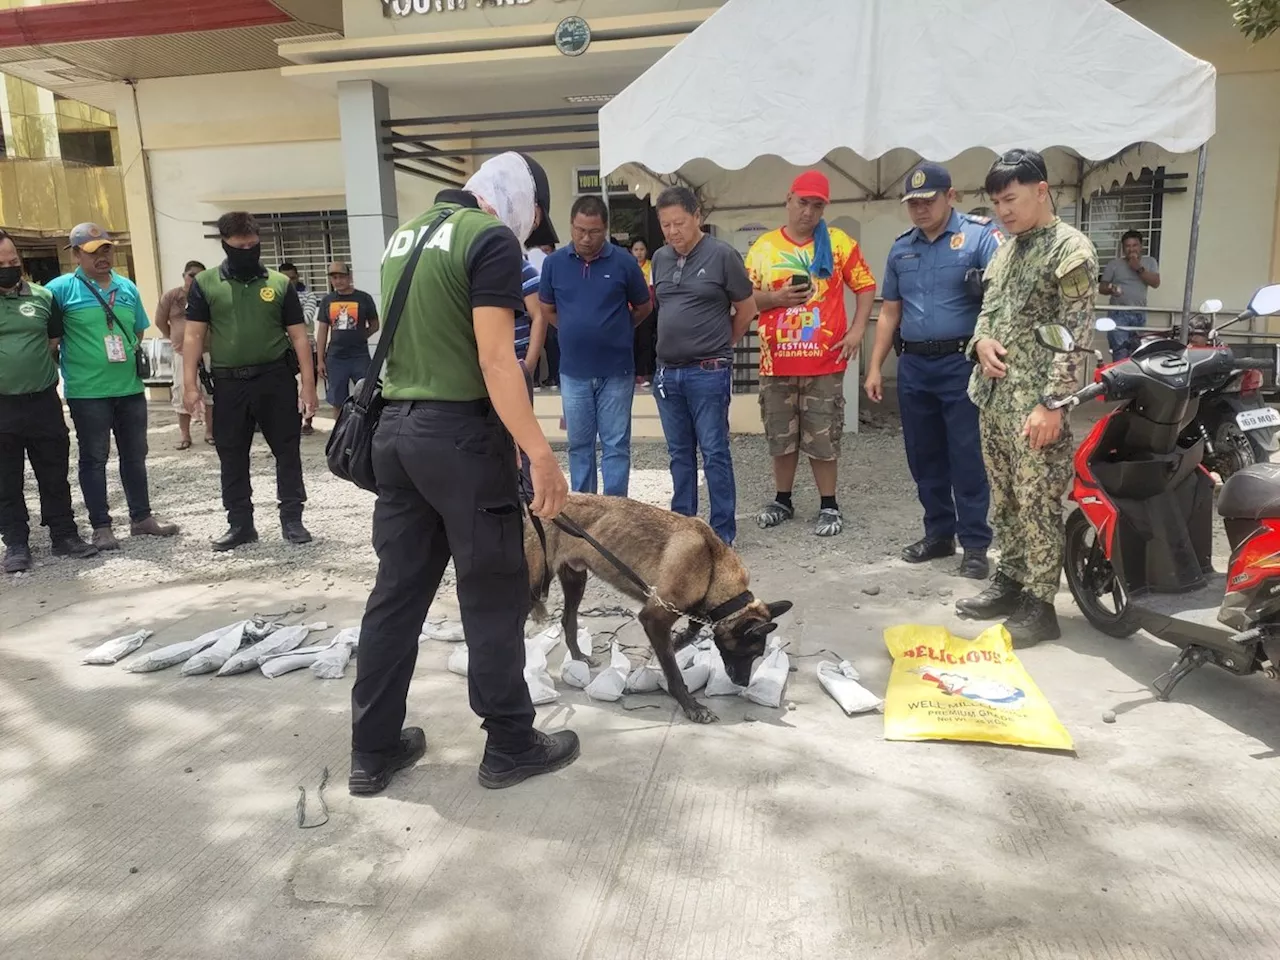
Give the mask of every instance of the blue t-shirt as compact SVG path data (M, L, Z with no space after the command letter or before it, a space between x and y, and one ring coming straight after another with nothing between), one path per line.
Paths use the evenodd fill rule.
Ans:
M515 347L517 358L522 361L526 358L530 344L532 319L523 305L515 313ZM522 269L522 297L526 298L539 290L540 278L537 269L531 265L526 257L523 262Z
M634 375L634 326L629 307L648 304L650 297L648 284L640 267L630 253L607 242L595 259L588 261L579 256L572 245L567 245L548 256L542 265L539 293L541 302L556 307L561 374L582 379Z

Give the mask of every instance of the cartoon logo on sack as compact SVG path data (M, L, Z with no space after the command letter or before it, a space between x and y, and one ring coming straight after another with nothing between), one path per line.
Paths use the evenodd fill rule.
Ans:
M276 294L273 288L264 286L260 291L260 297L262 301L269 303L274 302Z
M965 675L946 671L942 671L929 667L920 667L912 671L928 682L935 684L939 690L945 694L998 707L1013 707L1020 706L1026 695L1022 689L987 679L975 679Z

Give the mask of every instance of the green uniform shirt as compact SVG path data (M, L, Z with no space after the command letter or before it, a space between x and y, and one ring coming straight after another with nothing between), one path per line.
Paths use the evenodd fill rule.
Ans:
M203 271L195 277L188 297L187 320L209 324L208 349L213 369L224 369L264 365L280 360L292 348L285 328L291 325L305 323L297 293L284 274L263 268L257 277L247 281L230 275L225 264Z
M382 303L389 306L418 237L444 210L452 211L423 250L387 358L383 395L390 400L424 400L469 401L488 397L480 366L472 312L476 306L499 306L514 311L522 306L521 289L522 254L516 238L498 219L478 209L474 197L461 191L445 190L427 212L402 226L392 237L383 258L381 274Z
M59 339L63 333L61 316L51 295L44 287L23 281L12 293L0 293L0 395L12 396L42 392L57 382L57 370L49 344L50 339Z
M46 286L62 316L64 331L60 351L65 396L68 400L129 397L144 392L144 384L138 376L134 354L137 343L150 323L136 286L127 278L113 271L108 287L102 288L92 281L78 268L75 272L54 278ZM116 323L108 323L106 310L93 289L110 305ZM109 359L108 337L120 348L116 360Z
M978 340L991 337L1005 347L1007 372L1003 379L988 379L976 365L969 383L969 396L978 407L1025 417L1044 398L1063 397L1075 391L1083 353L1059 354L1040 344L1034 335L1038 325L1061 324L1071 332L1079 349L1088 349L1093 337L1094 303L1097 295L1098 259L1094 246L1086 235L1055 217L1050 223L1003 242L986 268L984 300L968 350L971 356Z

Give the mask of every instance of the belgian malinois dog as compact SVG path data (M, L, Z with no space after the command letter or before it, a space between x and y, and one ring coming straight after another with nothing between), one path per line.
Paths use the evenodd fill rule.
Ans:
M762 603L749 592L749 573L735 551L720 540L707 523L626 498L571 493L562 513L615 555L652 589L648 595L586 540L569 534L552 523L544 523L546 551L531 522L526 518L524 544L537 620L547 619L545 602L551 576L559 578L564 594L563 626L570 655L594 666L597 662L579 648L577 616L590 572L642 606L637 615L667 679L668 689L690 720L703 724L718 721L718 717L690 695L677 664L674 651L694 641L703 622L710 623L728 675L737 684L747 686L753 661L764 654L767 636L778 627L774 621L793 607L790 601ZM686 629L673 639L672 628L685 616L692 617Z

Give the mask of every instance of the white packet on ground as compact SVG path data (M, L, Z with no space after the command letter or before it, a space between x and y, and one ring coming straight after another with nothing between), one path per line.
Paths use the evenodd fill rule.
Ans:
M245 640L250 643L255 643L264 639L272 633L280 629L284 624L273 621L267 621L259 618L248 621L244 629Z
M302 624L284 627L276 631L264 639L233 655L217 672L218 677L233 675L250 671L259 666L271 655L292 651L300 646L310 632L327 629L327 623L321 621L313 624Z
M586 688L592 679L589 665L585 662L573 658L570 652L566 650L560 673L561 679L566 685L580 689Z
M226 629L216 642L192 657L183 664L181 670L182 676L191 676L215 672L241 647L245 640L246 628L250 625L251 621L243 621Z
M698 648L692 644L675 651L675 656L677 665L682 672L692 665L695 661L699 652Z
M775 638L765 658L756 669L744 694L747 699L764 706L775 708L780 707L789 675L789 659L783 650L780 639Z
M527 637L525 641L527 651L532 650L535 646L541 651L545 658L563 639L563 631L559 624L539 632L531 637Z
M630 662L616 642L611 645L609 665L598 674L585 688L586 695L592 699L610 702L618 700L625 691L630 669Z
M140 648L149 637L153 636L153 631L142 629L133 633L108 640L86 653L82 660L82 664L99 665L109 665L117 662L124 657Z
M437 620L427 619L423 625L421 636L426 639L453 643L465 641L465 636L461 622L453 620Z
M741 696L745 688L733 682L729 676L725 667L722 656L717 647L707 652L710 656L706 661L709 667L710 672L705 689L706 696Z
M817 666L817 675L820 685L839 705L849 716L881 709L884 702L874 694L867 690L858 682L859 674L849 661L845 660L838 664L823 660Z
M467 676L469 660L469 651L466 642L456 645L451 652L447 662L447 669L451 672L463 677Z
M157 671L185 661L217 641L227 629L243 629L243 620L234 624L220 627L201 635L194 639L173 644L153 650L142 657L134 660L125 666L125 671L139 673Z
M272 678L313 665L322 654L323 650L311 648L306 648L270 657L260 664L260 669L263 675Z
M688 667L681 669L681 676L689 693L694 693L703 688L708 681L710 674L710 666L704 662L699 663L691 663ZM665 692L669 692L668 685L665 673L659 667L658 674L659 687Z
M532 702L535 706L548 703L558 699L559 694L555 687L549 672L546 653L537 637L526 640L526 658L524 670L524 676Z
M624 693L644 694L659 691L663 674L661 668L653 661L636 668L626 677Z
M320 654L310 666L311 673L318 678L327 680L343 678L346 667L352 655L354 648L352 644L347 642L340 642L335 639L334 643L327 649Z
M332 644L346 644L354 647L358 646L359 640L360 626L343 628L333 637Z

